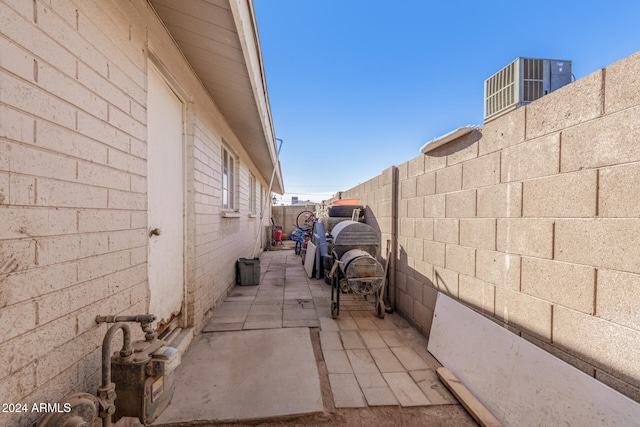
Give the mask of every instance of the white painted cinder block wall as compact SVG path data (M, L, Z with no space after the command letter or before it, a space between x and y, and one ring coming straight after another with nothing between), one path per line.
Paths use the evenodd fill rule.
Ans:
M150 50L193 101L187 108L186 135L186 248L187 312L181 324L201 330L211 310L235 283L235 259L251 256L261 220L248 212L249 172L257 178L257 201L266 196L269 177L262 177L162 25L146 1L1 0L0 11L0 402L54 402L71 392L95 393L99 381L101 342L107 328L94 323L97 314L135 314L147 312L149 299L147 279L146 113L147 59ZM239 218L221 217L221 156L222 138L238 155ZM1 425L30 425L40 414L30 412L25 414L0 414Z
M344 198L359 197L370 213L368 221L379 223L383 236L392 233L396 223L397 252L395 258L395 308L428 337L438 292L445 293L640 403L640 200L640 53L635 54L486 124L481 129L390 169L343 194ZM395 201L389 187L398 189Z

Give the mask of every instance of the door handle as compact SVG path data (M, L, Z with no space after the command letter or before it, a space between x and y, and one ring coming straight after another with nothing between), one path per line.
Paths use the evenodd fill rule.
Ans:
M156 236L160 236L161 232L160 228L151 228L149 232L149 237Z

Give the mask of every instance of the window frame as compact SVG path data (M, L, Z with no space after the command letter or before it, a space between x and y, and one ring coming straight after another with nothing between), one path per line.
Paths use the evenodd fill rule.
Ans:
M256 214L256 202L257 198L256 197L257 185L256 179L253 173L249 172L249 214Z
M237 211L236 199L237 193L236 189L237 183L237 178L236 155L223 143L221 157L221 204L223 210L232 211Z

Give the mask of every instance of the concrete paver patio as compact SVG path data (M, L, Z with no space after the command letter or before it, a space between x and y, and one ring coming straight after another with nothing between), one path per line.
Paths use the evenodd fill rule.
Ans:
M377 317L372 303L358 295L342 294L339 319L332 319L330 311L331 287L322 280L307 279L300 258L289 250L265 252L261 257L261 278L259 286L236 286L212 316L201 335L195 338L176 373L176 393L170 406L155 424L196 421L253 420L278 416L322 412L321 375L327 375L333 408L360 408L386 406L409 407L459 403L436 378L435 369L441 365L427 352L427 340L396 314L387 314L384 320ZM314 353L310 328L317 328L320 350ZM317 369L323 363L326 369Z

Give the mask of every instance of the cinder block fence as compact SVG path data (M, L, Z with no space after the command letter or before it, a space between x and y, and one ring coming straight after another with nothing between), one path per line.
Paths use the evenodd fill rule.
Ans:
M344 198L358 197L367 208L367 221L377 225L384 239L391 239L395 244L394 306L425 335L429 334L437 292L444 292L640 403L640 54L636 54L492 121L479 129L383 173L343 194Z

